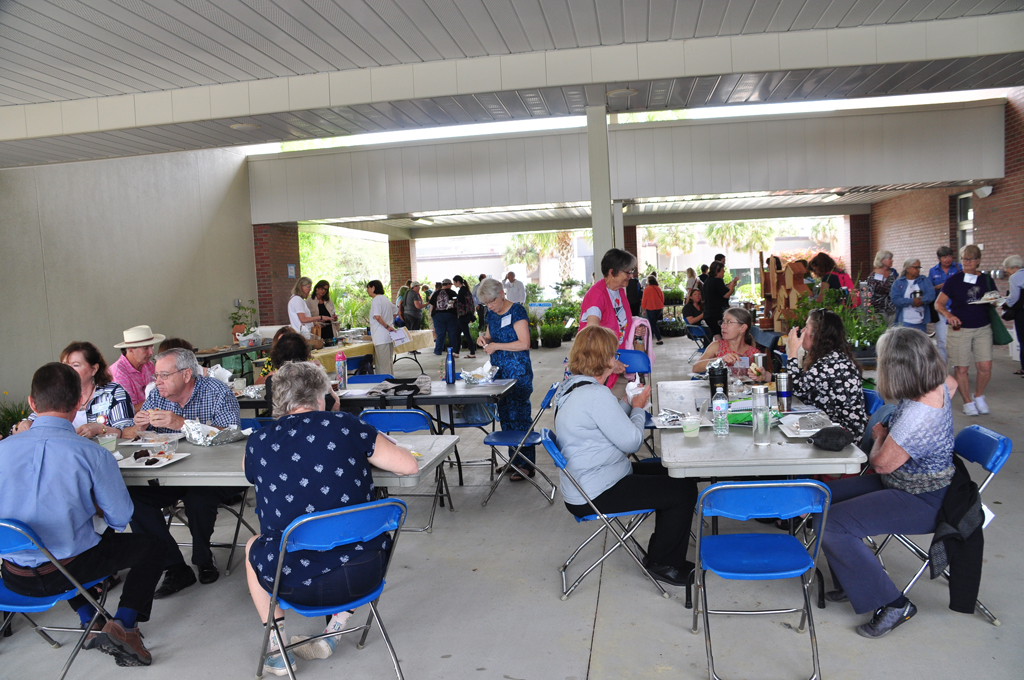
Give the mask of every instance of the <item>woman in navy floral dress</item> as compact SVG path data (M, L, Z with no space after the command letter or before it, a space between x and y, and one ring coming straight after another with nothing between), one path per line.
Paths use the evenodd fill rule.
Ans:
M529 350L530 340L527 312L522 305L507 300L501 283L495 279L484 279L478 291L478 298L487 308L487 330L479 336L477 342L489 356L492 366L499 367L498 378L514 378L517 382L498 404L498 417L503 430L528 432L533 418L530 399L533 389L533 373ZM535 474L534 464L536 459L535 446L522 447L516 462L532 478ZM514 471L510 478L513 481L523 481L523 477Z
M378 434L375 429L350 414L324 412L324 395L331 387L322 366L303 362L286 364L276 372L273 406L277 422L252 433L246 445L245 472L256 493L256 510L262 533L248 541L246 570L250 593L261 617L266 620L276 572L280 539L286 527L300 515L374 501L371 465L399 474L413 474L419 468L413 455ZM353 600L371 593L379 584L390 556L391 540L385 535L371 541L343 545L328 551L296 551L288 553L278 593L285 599L300 605L316 606ZM327 658L333 651L337 638L325 638L295 649L301 658ZM264 671L279 675L286 674L283 658L277 653L267 658ZM340 612L332 617L325 632L341 630L351 612ZM283 625L283 615L279 609L274 616ZM272 648L278 648L280 642L272 635Z

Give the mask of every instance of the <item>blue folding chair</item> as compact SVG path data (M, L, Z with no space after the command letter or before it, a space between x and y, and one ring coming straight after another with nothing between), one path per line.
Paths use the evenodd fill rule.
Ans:
M702 353L710 344L710 339L705 331L704 327L698 325L686 324L686 329L689 336L698 346L691 355L687 362L692 363L695 357Z
M652 370L649 356L644 352L636 350L620 349L615 357L626 366L626 373L633 373L637 374L642 384L654 384L651 376ZM654 447L654 432L657 428L653 420L653 414L648 410L646 415L644 428L648 433L643 442L650 452L652 456L657 457ZM633 453L629 455L635 460L639 462L639 458Z
M296 680L287 652L294 648L321 639L363 631L357 648L363 649L374 619L380 629L399 680L404 680L399 661L378 610L377 605L385 584L387 569L390 565L407 512L407 505L399 499L377 501L303 515L292 521L284 531L281 540L276 573L267 619L271 624L265 628L256 677L261 678L268 653L269 636L272 627L279 641L283 638L274 617L275 605L283 609L290 609L305 617L330 616L340 611L351 610L368 603L371 612L364 625L335 632L323 633L286 646L282 653L289 679ZM369 541L389 531L394 531L390 556L379 584L373 592L359 599L317 607L298 605L281 598L278 592L283 568L290 552L301 550L326 551L345 544Z
M408 433L428 431L432 436L435 432L431 418L427 413L417 409L366 409L360 413L359 418L379 431L388 433L395 432ZM428 522L423 527L404 529L409 532L424 532L431 533L436 510L439 503L443 506L447 497L449 511L454 511L451 495L442 465L438 465L435 474L436 485L434 493L428 494L409 493L402 496L432 497L433 501ZM379 487L378 492L386 494L387 490Z
M632 511L616 513L603 513L594 505L593 501L578 482L566 468L567 462L559 448L554 434L545 427L541 434L542 444L558 468L586 500L593 513L581 518L573 515L577 522L600 521L601 526L577 548L561 567L562 589L561 599L565 601L581 582L608 557L619 548L624 548L641 571L666 599L669 595L647 570L643 563L646 553L636 541L633 535L640 526L654 511L653 509L640 509ZM584 548L606 531L617 540L608 550L576 579L571 586L567 585L566 570ZM620 517L631 517L627 525L622 524Z
M239 427L241 430L250 429L257 430L276 421L274 418L264 417L258 417L256 418L241 418Z
M989 473L979 488L980 496L1006 462L1012 450L1013 444L1010 439L987 428L977 425L972 425L965 428L958 433L955 440L954 451L963 459L980 465ZM881 562L881 553L893 539L902 544L922 561L922 566L902 591L905 596L930 566L930 557L927 551L904 535L898 534L889 534L876 549L876 556ZM999 626L1000 622L980 600L976 600L976 608L994 625ZM949 571L947 567L942 574L944 579L949 580Z
M693 612L692 633L698 633L698 609L703 611L709 679L716 680L709 623L709 614L772 615L801 612L801 621L797 631L803 633L806 622L810 636L813 665L812 680L820 678L817 646L812 614L810 591L830 502L830 491L824 484L811 480L722 482L711 485L702 492L697 502L696 583L698 596ZM708 570L728 580L770 580L801 577L804 600L803 608L759 610L709 610L707 600L705 574ZM820 514L821 518L811 546L806 547L796 536L774 533L743 533L705 536L704 517L722 517L742 521L760 518L775 518L790 519L807 513Z
M872 415L886 403L877 391L869 389L862 389L865 401L866 412L868 416Z
M500 430L487 433L483 443L491 448L492 480L494 468L498 466L498 458L504 461L498 476L492 483L490 490L481 505L485 507L506 473L512 469L529 482L552 504L558 487L541 469L534 466L537 471L549 484L550 490L546 492L518 466L514 462L518 457L519 450L526 446L535 446L541 444L541 436L535 432L535 428L545 411L549 408L560 382L553 382L544 398L536 415L527 431ZM507 459L499 453L497 447L508 447L512 449Z
M370 383L374 384L393 379L395 377L390 374L365 374L361 375L353 375L348 377L348 384L366 384Z
M54 648L59 648L60 644L49 636L47 632L64 632L78 634L78 639L59 676L59 680L65 677L97 620L102 616L107 620L112 620L113 616L103 608L108 589L104 588L101 598L98 602L88 590L104 581L106 577L84 584L79 583L43 544L39 536L28 525L13 519L0 519L0 554L32 550L40 551L52 565L57 568L74 587L63 593L42 597L30 597L11 592L0 580L0 611L7 612L0 629L0 636L11 626L15 614L20 613L28 620L36 632ZM81 594L95 608L96 612L85 628L71 627L39 626L27 614L47 611L59 602L69 600Z

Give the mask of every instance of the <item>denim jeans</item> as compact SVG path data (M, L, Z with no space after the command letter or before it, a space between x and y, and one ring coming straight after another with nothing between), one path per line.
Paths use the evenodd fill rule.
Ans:
M432 318L437 337L434 350L434 355L440 355L444 353L445 344L446 338L448 341L448 345L453 348L454 353L458 353L459 329L458 319L454 313L435 313Z
M662 340L662 335L658 323L663 317L663 309L657 310L646 310L646 316L651 326L655 338L658 342Z

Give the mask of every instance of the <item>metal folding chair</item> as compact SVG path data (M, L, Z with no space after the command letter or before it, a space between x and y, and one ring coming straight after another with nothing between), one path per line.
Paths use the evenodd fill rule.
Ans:
M987 428L977 425L972 425L965 428L956 436L954 450L963 459L980 465L989 473L979 488L979 496L983 493L996 474L1000 471L1012 451L1013 444L1010 439ZM889 534L876 549L876 555L881 563L881 553L892 540L896 540L921 560L923 564L903 590L903 595L907 594L929 567L931 562L928 552L906 536L901 534ZM999 626L1000 622L980 600L976 600L976 608L994 625ZM949 581L949 571L947 567L942 574L944 579Z
M558 487L541 469L534 466L537 471L550 486L550 490L546 492L518 466L514 462L518 457L519 450L525 446L541 445L541 436L534 430L543 414L549 407L560 383L554 381L547 392L529 429L525 432L508 430L492 431L485 436L483 443L491 448L492 479L494 478L493 471L498 465L499 457L504 463L497 478L493 482L488 494L481 505L485 507L506 473L510 468L518 473L529 482L552 504ZM507 458L499 453L497 447L508 447L514 449Z
M8 590L0 580L0 611L7 612L0 629L0 635L10 628L15 614L21 613L39 635L55 649L61 647L59 643L49 636L47 632L59 632L74 633L79 635L74 647L59 676L59 680L63 680L82 647L95 622L102 616L107 620L112 620L113 616L103 608L108 591L105 587L98 602L88 590L103 582L106 577L84 584L79 583L43 544L41 538L27 525L14 519L0 519L0 553L4 554L28 550L38 550L61 572L74 587L60 594L37 598L20 595ZM80 594L95 608L96 612L85 628L71 627L39 626L27 613L47 611L59 602L69 600Z
M368 424L383 432L398 432L407 433L427 431L432 435L436 434L429 414L417 409L366 409L360 413L359 418ZM449 510L453 512L454 508L445 474L442 465L438 465L435 472L436 486L434 493L428 494L409 493L402 496L419 497L432 497L433 501L428 521L423 527L404 529L409 532L424 532L431 533L436 510L439 502L443 507L445 498L447 498ZM388 494L387 489L378 488L379 493Z
M709 678L716 680L709 623L709 614L772 615L798 612L802 614L798 632L803 632L806 624L810 634L813 668L812 680L818 680L820 676L816 638L813 621L810 591L830 501L830 491L824 484L811 480L722 482L707 487L701 494L697 503L696 584L698 595L693 612L692 633L698 633L698 609L703 611ZM802 608L759 610L712 610L708 608L705 578L707 569L728 580L770 580L801 577L804 603ZM704 517L722 517L742 521L760 518L777 518L790 519L808 513L821 514L810 553L796 536L773 533L746 533L715 535L705 535Z
M639 377L642 384L654 383L651 375L652 369L649 356L645 353L637 350L622 349L617 352L616 358L626 365L626 373L636 373ZM657 457L654 447L654 432L657 428L653 420L653 415L648 408L645 418L644 430L648 433L643 442L653 456ZM639 461L637 454L630 454L633 459Z
M871 416L886 403L877 391L869 389L863 389L862 391L864 396L867 415Z
M365 374L361 375L353 375L348 377L348 384L366 384L370 383L374 384L393 379L394 376L390 374Z
M390 557L380 584L372 593L356 600L315 607L293 604L281 598L278 591L288 553L298 550L326 551L345 544L369 541L386 532L394 531L391 552L392 558L408 511L406 504L400 500L389 499L303 515L292 521L282 534L275 578L267 619L269 624L265 628L256 677L261 678L267 654L271 627L282 642L281 632L274 618L275 604L282 609L290 609L305 617L330 616L340 611L353 609L369 603L370 613L365 624L335 632L323 633L285 647L281 650L289 679L296 680L287 652L295 647L321 639L363 631L357 648L363 649L374 619L380 629L399 680L404 680L398 658L376 606L383 590Z
M693 359L705 350L710 344L710 340L702 326L687 324L686 328L688 336L697 344L697 347L688 359L688 363L692 363Z
M560 470L586 500L593 513L581 518L573 515L577 522L600 521L600 527L577 548L560 568L562 583L562 601L566 600L587 575L603 563L605 559L621 547L625 550L648 580L656 587L663 597L668 599L669 595L664 589L648 572L643 563L646 553L636 541L633 535L640 526L654 511L653 509L640 509L628 512L614 513L603 513L597 509L592 500L573 476L566 469L567 462L560 450L554 435L549 429L543 428L541 435L542 444ZM566 578L566 570L584 548L605 532L614 537L616 542L607 550L568 587ZM622 525L621 517L630 517L626 525Z

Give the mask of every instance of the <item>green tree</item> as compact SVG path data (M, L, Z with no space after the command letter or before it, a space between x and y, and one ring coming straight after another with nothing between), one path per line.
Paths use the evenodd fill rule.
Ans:
M331 283L332 295L338 290L348 287L364 288L366 281L377 279L382 281L387 290L390 280L388 246L386 242L373 241L350 237L300 232L299 239L300 264L302 275L310 277L315 282L321 278Z
M830 250L834 250L838 240L837 227L836 223L834 219L818 219L811 226L810 233L810 237L816 244L827 246Z
M673 271L677 270L676 259L678 255L692 252L698 237L698 231L696 225L684 224L674 224L672 225L663 225L656 227L649 227L645 229L645 240L654 241L659 252L664 252L670 254L670 264L669 269Z
M519 263L524 264L530 270L537 269L541 258L556 256L559 262L559 279L564 281L572 278L575 249L575 233L571 231L561 231L557 232L532 232L515 234L509 240L502 258L506 266Z

